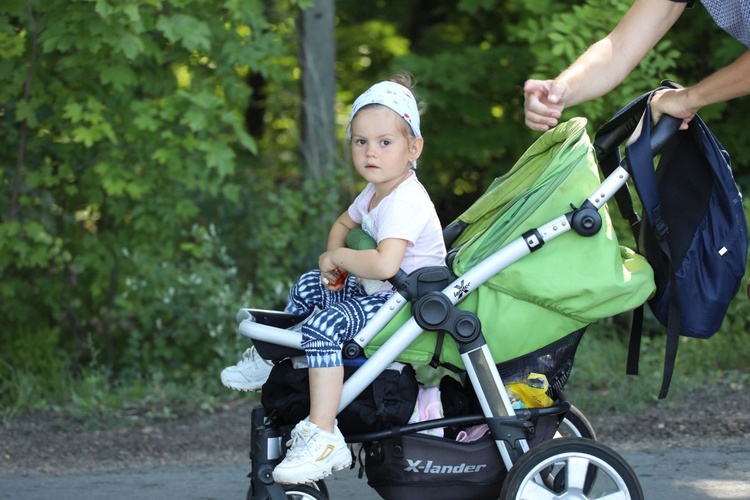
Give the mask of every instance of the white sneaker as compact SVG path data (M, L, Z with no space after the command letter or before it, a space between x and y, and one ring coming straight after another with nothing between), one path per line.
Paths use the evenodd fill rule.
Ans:
M333 433L321 429L314 423L304 420L297 424L291 433L291 439L287 444L288 449L284 460L275 467L272 474L275 482L283 484L299 484L317 481L331 474L331 472L347 468L352 464L352 456L343 436L336 425Z
M274 365L260 356L253 345L243 353L243 358L236 365L225 368L221 373L221 381L224 386L234 390L255 392L260 390L267 379Z

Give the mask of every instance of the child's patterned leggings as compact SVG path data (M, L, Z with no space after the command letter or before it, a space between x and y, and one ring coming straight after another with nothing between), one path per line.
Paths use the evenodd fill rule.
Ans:
M321 281L321 274L318 269L305 273L291 289L287 311L297 314L308 314L318 307L318 311L304 323L301 329L302 337L301 347L305 350L309 367L333 367L342 365L341 345L355 336L389 298L390 293L380 292L370 295L365 294L364 290L355 277L349 276L346 281L345 286L341 291L333 292L325 288Z

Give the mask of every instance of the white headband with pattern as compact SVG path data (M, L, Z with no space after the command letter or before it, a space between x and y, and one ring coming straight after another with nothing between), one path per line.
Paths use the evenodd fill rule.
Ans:
M381 104L391 109L404 119L410 126L413 132L416 137L421 137L419 111L417 103L411 91L402 85L395 82L387 81L383 81L372 86L357 98L354 103L351 110L349 124L347 128L347 135L351 140L351 123L358 111L364 107L371 104Z

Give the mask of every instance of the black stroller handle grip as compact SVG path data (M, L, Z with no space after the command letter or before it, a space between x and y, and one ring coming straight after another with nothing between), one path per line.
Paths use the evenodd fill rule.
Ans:
M630 137L637 128L639 124L646 105L646 96L644 95L638 100L631 103L620 111L608 122L597 129L594 145L597 157L600 162L618 149L621 144Z
M653 157L657 155L678 131L682 123L682 119L664 114L654 127L652 132L650 145Z

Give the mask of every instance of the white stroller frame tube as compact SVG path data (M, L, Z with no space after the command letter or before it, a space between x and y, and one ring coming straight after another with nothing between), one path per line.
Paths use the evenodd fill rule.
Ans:
M619 165L607 178L606 177L597 189L587 200L598 209L605 205L608 200L613 197L616 192L630 179L630 175L626 169Z
M571 224L567 215L562 215L510 242L495 252L486 259L456 279L441 292L454 305L491 278L547 242L571 230ZM515 414L487 343L478 348L461 354L468 375L475 389L485 416L489 418ZM338 411L342 411L347 406L373 382L423 331L412 316L345 382ZM300 349L301 333L260 324L249 318L240 323L238 332L247 337L294 348ZM365 347L380 331L408 302L400 293L395 292L354 339L361 347ZM587 200L598 210L626 183L630 176L624 168L618 167L596 190ZM483 356L482 369L488 370L500 394L503 408L494 408L482 390L472 359L478 355ZM507 469L512 468L513 462L504 441L498 440L497 445ZM522 439L520 445L524 452L528 451L527 441Z
M263 341L297 349L301 349L302 336L300 332L296 331L282 329L258 323L257 324L252 317L241 322L239 326L239 332L249 338Z

